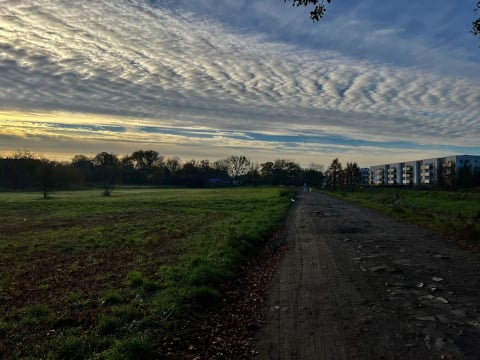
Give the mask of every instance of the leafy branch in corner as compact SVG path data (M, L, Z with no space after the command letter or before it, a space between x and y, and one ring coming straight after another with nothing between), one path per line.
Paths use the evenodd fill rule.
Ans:
M285 2L290 1L292 1L292 6L297 7L302 6L306 7L310 5L314 6L313 10L310 13L310 19L315 22L315 21L319 21L324 15L326 10L325 1L325 0L284 0ZM331 0L326 0L328 2L326 3L331 3Z
M330 4L332 0L288 0L284 0L284 2L292 2L292 6L297 7L302 6L306 7L310 5L314 6L313 10L310 13L310 19L315 22L318 21L324 17L326 11L326 7L325 2ZM472 22L472 35L476 36L480 35L480 17ZM476 5L474 9L474 13L479 14L480 12L480 0L478 0Z
M476 36L480 34L480 18L478 18L472 22L472 32L474 36ZM477 1L476 7L475 7L474 11L476 14L480 14L480 1Z

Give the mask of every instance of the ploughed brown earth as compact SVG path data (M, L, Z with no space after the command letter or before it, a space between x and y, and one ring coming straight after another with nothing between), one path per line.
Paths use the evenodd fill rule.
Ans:
M417 226L397 221L361 207L319 193L306 193L299 198L290 212L286 225L284 239L288 247L270 286L268 298L264 306L265 323L255 334L254 359L480 359L480 257L438 234Z

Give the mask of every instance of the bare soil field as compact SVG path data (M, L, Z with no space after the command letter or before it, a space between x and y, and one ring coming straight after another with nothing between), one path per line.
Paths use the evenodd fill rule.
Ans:
M290 212L286 225L284 239L289 249L282 261L271 285L270 293L264 308L266 318L265 325L255 334L255 359L480 359L480 257L432 231L410 224L397 221L367 209L318 193L307 193L299 197Z

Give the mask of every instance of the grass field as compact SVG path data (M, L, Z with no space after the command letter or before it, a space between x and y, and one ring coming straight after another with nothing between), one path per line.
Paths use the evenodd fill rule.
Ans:
M159 333L164 337L184 307L201 309L220 300L219 284L232 278L246 256L263 242L270 231L281 222L290 204L290 193L274 188L229 188L200 190L176 189L142 189L116 190L111 197L102 197L98 191L58 192L45 201L39 193L0 193L0 358L85 358L114 359L159 357Z
M454 239L473 247L480 248L480 193L415 190L405 189L370 188L353 191L340 191L332 193L340 197L380 211L394 217L416 223L437 230Z

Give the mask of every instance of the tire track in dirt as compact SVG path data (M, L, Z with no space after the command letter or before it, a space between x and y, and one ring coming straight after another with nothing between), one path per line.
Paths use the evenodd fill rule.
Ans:
M350 347L345 344L350 332L349 320L342 320L341 308L337 309L336 305L345 302L351 296L345 288L341 273L337 268L328 247L325 235L317 233L314 218L308 215L309 211L308 205L304 201L300 201L291 212L287 227L286 238L290 248L280 268L289 270L280 272L275 282L269 303L269 313L266 326L262 331L268 333L276 333L268 344L264 344L265 348L258 347L260 358L277 359L351 358L349 351ZM330 341L324 341L327 337Z
M480 270L480 258L437 234L414 225L399 222L361 207L317 193L308 193L301 196L290 211L285 230L285 241L289 249L272 284L266 308L266 324L256 335L257 359L436 359L441 358L464 359L477 359L480 353Z

